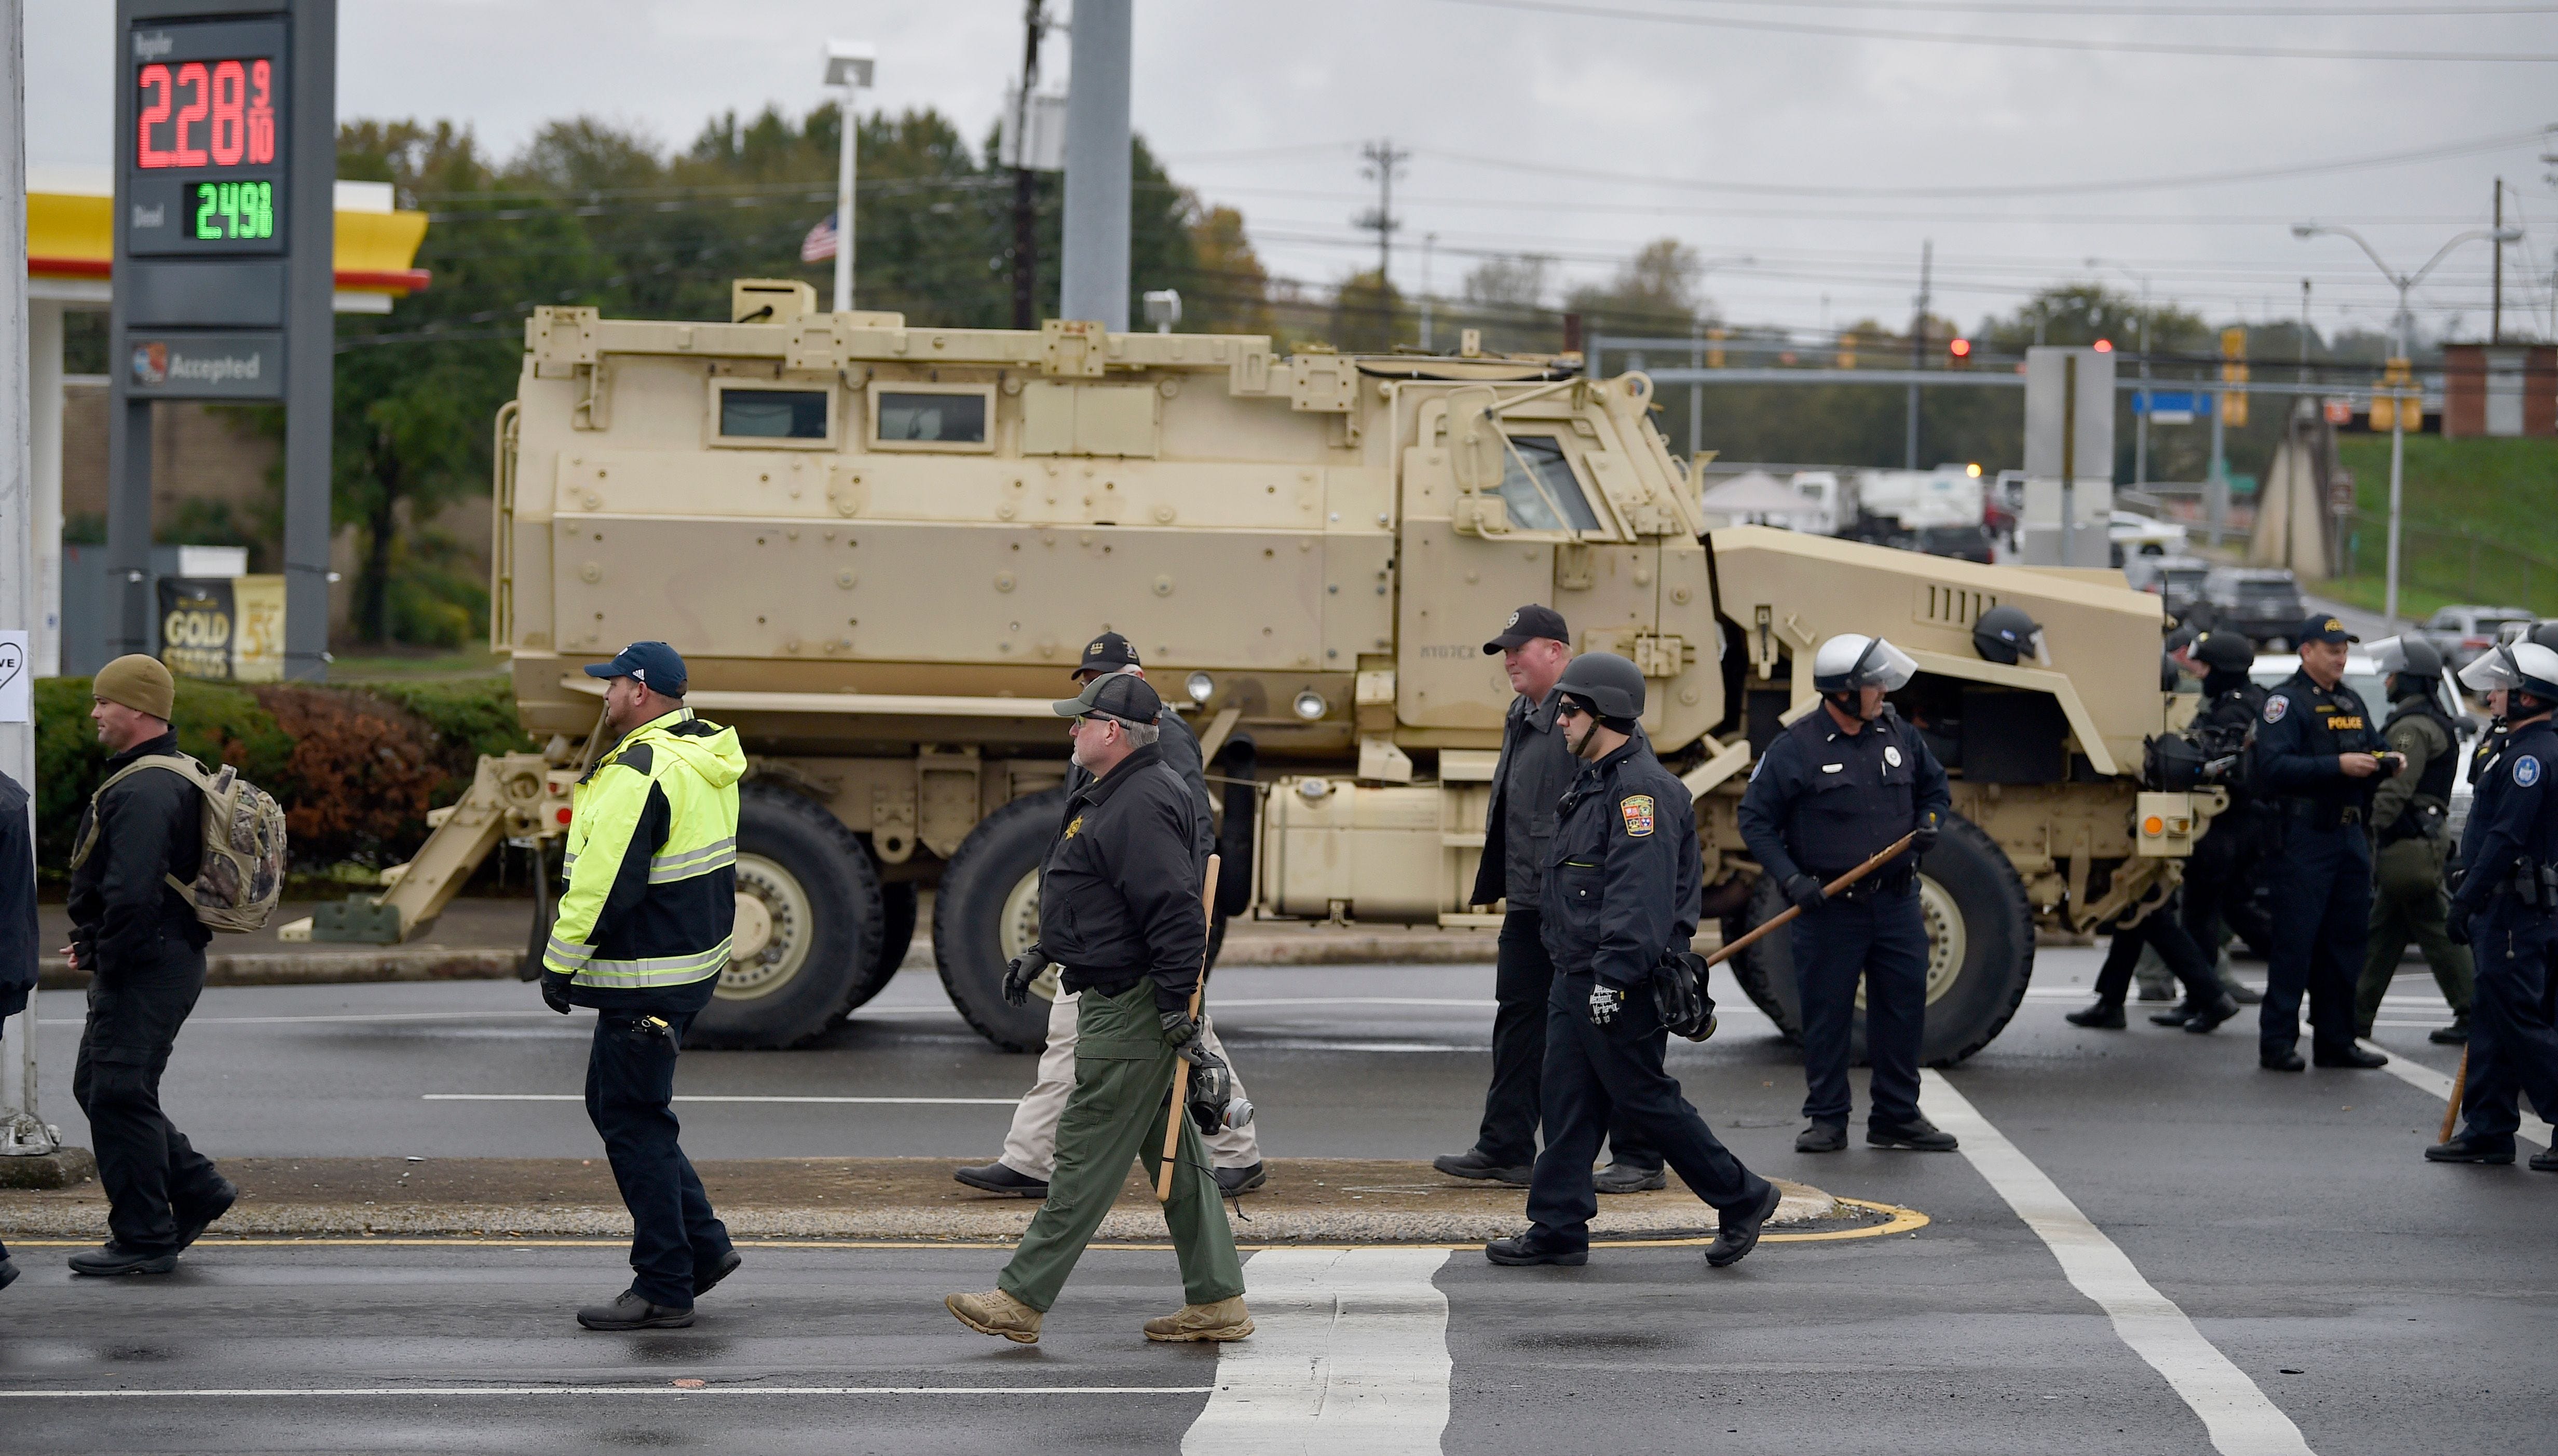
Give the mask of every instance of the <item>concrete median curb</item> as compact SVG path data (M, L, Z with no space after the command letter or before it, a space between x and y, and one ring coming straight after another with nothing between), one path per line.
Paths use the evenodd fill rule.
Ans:
M601 1160L237 1159L221 1164L244 1196L206 1239L213 1247L221 1238L377 1238L422 1237L628 1238L632 1227ZM697 1163L720 1216L740 1238L1012 1242L1027 1227L1038 1204L975 1194L949 1179L958 1159L807 1159ZM1243 1197L1232 1229L1242 1242L1472 1242L1521 1231L1525 1191L1446 1179L1419 1162L1312 1159L1272 1161L1268 1187ZM0 1227L9 1238L84 1238L105 1236L106 1200L94 1183L68 1190L0 1194ZM1592 1234L1603 1240L1710 1235L1716 1217L1674 1180L1664 1192L1603 1198ZM1797 1231L1879 1222L1862 1209L1812 1187L1778 1180L1783 1197L1770 1228ZM1132 1177L1097 1238L1104 1242L1162 1242L1169 1236L1151 1194Z

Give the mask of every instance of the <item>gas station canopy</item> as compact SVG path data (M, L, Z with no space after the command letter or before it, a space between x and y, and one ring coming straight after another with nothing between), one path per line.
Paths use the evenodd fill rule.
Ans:
M106 169L78 170L29 167L28 245L31 295L71 302L105 303L112 270L113 224L112 177ZM390 184L339 181L335 193L335 310L340 313L388 313L395 300L428 288L431 274L411 265L429 222L425 213L395 209Z

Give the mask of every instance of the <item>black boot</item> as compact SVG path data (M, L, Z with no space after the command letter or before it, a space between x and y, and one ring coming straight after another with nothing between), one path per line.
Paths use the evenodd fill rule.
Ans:
M634 1289L625 1291L609 1304L591 1305L579 1309L576 1317L579 1324L588 1330L605 1331L685 1328L694 1324L694 1312L690 1307L674 1308L658 1305L644 1298Z
M1666 1170L1662 1167L1645 1168L1621 1161L1613 1161L1594 1176L1594 1190L1601 1194L1619 1195L1665 1189L1666 1185Z
M1894 1123L1870 1122L1867 1137L1868 1144L1875 1147L1936 1152L1957 1150L1959 1144L1955 1136L1939 1129L1923 1116L1915 1116L1907 1121Z
M692 1280L693 1292L697 1298L707 1293L742 1265L742 1255L733 1247L710 1264L696 1266Z
M1477 1148L1460 1155L1444 1155L1433 1160L1433 1168L1446 1176L1479 1181L1491 1181L1514 1187L1527 1187L1531 1181L1533 1169L1532 1163L1512 1165L1495 1162Z
M2307 1065L2295 1047L2260 1047L2260 1069L2270 1071L2296 1073L2304 1071Z
M1793 1146L1797 1153L1824 1153L1842 1150L1846 1143L1845 1122L1812 1120L1798 1135Z
M2454 1021L2451 1025L2435 1029L2428 1034L2428 1041L2437 1045L2464 1045L2470 1040L2470 1017L2468 1011L2456 1012Z
M212 1224L226 1214L236 1202L238 1191L228 1180L217 1180L213 1196L178 1218L176 1247L182 1250L192 1245Z
M2558 1173L2558 1146L2533 1155L2528 1161L2528 1166L2531 1170Z
M2349 1044L2338 1047L2314 1047L2313 1064L2319 1068L2353 1070L2375 1070L2386 1066L2389 1060L2385 1055L2354 1045Z
M5 1289L19 1277L21 1271L11 1258L0 1254L0 1289Z
M1246 1167L1213 1169L1213 1175L1222 1197L1236 1197L1263 1187L1267 1181L1265 1165L1260 1161Z
M1488 1259L1496 1264L1511 1266L1546 1264L1577 1266L1586 1264L1588 1256L1587 1247L1573 1248L1548 1242L1532 1229L1525 1234L1495 1239L1485 1245Z
M157 1251L134 1250L111 1240L99 1248L71 1255L68 1263L74 1273L92 1276L109 1276L127 1274L167 1274L176 1267L179 1255L176 1249Z
M2192 1034L2208 1034L2222 1024L2238 1015L2241 1008L2234 998L2222 992L2212 1004L2190 1011L2182 1023L2185 1031Z
M1709 1267L1722 1268L1737 1262L1751 1251L1759 1240L1764 1224L1776 1213L1781 1201L1781 1192L1772 1183L1764 1198L1754 1211L1719 1213L1718 1236L1705 1254Z
M2170 1028L2186 1026L2195 1012L2191 1002L2185 1002L2165 1011L2154 1014L2149 1018L2152 1024Z
M998 1161L987 1165L963 1167L954 1171L954 1179L964 1185L991 1193L1044 1200L1050 1191L1047 1181L1029 1177Z
M2472 1133L2465 1127L2450 1140L2425 1149L2424 1156L2427 1161L2447 1163L2509 1165L2514 1159L2513 1138L2509 1135L2494 1137Z
M2121 1002L2110 1002L2100 999L2083 1010L2066 1014L2064 1019L2071 1024L2085 1028L2116 1030L2125 1029L2127 1025L2126 1013Z

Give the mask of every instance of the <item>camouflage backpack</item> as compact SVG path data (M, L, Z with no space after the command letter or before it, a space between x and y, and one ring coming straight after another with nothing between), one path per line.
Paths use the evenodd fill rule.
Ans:
M215 932L248 933L264 928L280 899L286 862L286 825L282 810L272 796L239 778L230 764L210 772L190 756L156 755L135 760L100 785L91 801L129 775L154 767L176 773L197 787L203 800L201 868L193 884L163 876L191 906L200 922ZM89 855L98 834L93 807L86 834L75 849L71 863L75 869Z

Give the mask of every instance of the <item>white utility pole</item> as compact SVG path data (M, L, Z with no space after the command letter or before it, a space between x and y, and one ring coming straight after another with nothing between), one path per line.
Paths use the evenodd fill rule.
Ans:
M2150 358L2151 279L2122 265L2090 256L2086 264L2092 269L2109 267L2136 281L2140 287L2140 376L2145 385L2151 374ZM2135 489L2145 488L2151 403L2150 391L2145 387L2137 391L2138 405L2136 411Z
M1433 351L1432 260L1436 236L1435 232L1425 233L1422 254L1422 277L1419 331L1419 347L1425 355Z
M1066 132L1066 175L1060 272L1062 319L1099 322L1106 331L1117 332L1130 328L1129 289L1132 196L1132 144L1130 127L1132 0L1076 0L1069 29L1070 72Z
M855 254L855 196L858 123L857 102L859 90L873 83L876 50L866 42L828 41L825 51L825 83L841 91L839 169L836 216L837 239L834 261L832 311L842 313L852 309Z

